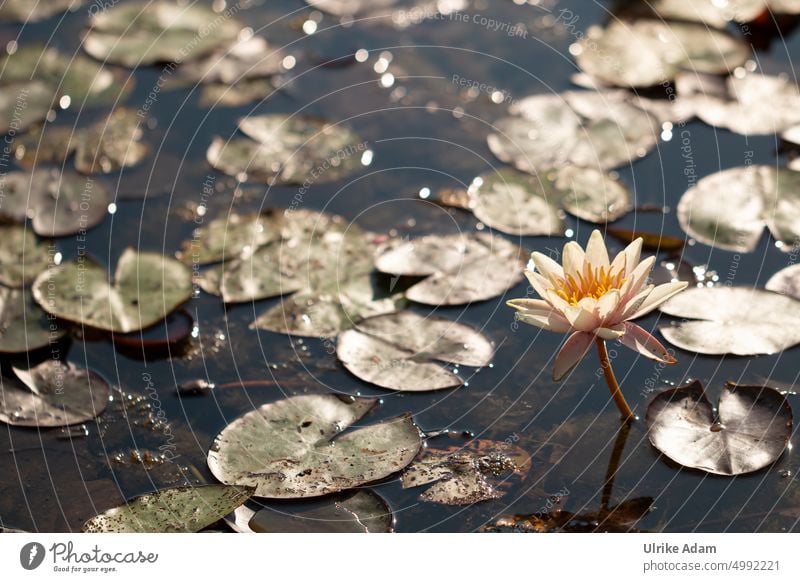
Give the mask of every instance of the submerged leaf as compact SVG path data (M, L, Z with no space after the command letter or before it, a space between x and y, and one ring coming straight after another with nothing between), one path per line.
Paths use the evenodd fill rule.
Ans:
M376 405L377 399L359 398L343 398L332 394L296 396L261 406L230 423L215 439L208 456L208 463L212 473L224 483L256 487L255 496L273 498L299 498L320 496L348 489L381 479L399 471L411 462L422 445L422 438L409 413L340 434L367 414Z
M740 287L688 288L659 307L663 313L692 320L658 328L666 340L679 348L704 354L729 354L742 355L774 354L800 343L800 301L769 291Z
M30 284L43 271L49 267L51 262L51 246L37 240L32 231L24 226L15 225L5 226L0 225L0 284L10 287L20 287Z
M356 324L355 328L342 333L339 338L336 352L339 359L348 370L361 379L385 388L402 391L425 391L456 387L463 384L462 378L443 367L441 363L479 367L488 366L494 353L494 349L490 341L478 331L463 324L441 318L423 317L408 310L366 319Z
M33 284L33 296L43 309L63 319L109 331L126 333L143 329L160 321L175 309L190 298L192 290L191 273L187 267L176 260L155 253L145 252L139 253L128 247L119 258L113 281L109 283L106 270L84 257L52 268L42 273Z
M361 155L367 146L355 133L345 126L331 123L312 117L275 114L245 117L239 123L239 129L250 138L237 137L226 141L219 137L215 137L207 152L207 160L215 169L240 178L244 175L253 180L279 184L319 183L341 179L361 167Z
M277 510L263 509L257 512L248 523L254 532L262 533L389 533L393 531L394 518L391 510L383 498L369 489L360 489L354 493L327 499L318 506L295 514L289 514L282 508Z
M22 383L6 378L2 379L2 398L0 398L0 420L14 426L45 427L56 427L82 423L91 420L104 411L109 402L110 390L109 384L100 376L91 370L80 368L71 363L66 364L55 360L48 360L35 367L28 369L14 368L14 372Z
M504 442L479 439L471 441L463 446L452 446L442 450L427 448L423 450L420 457L403 472L401 481L404 488L415 487L433 483L420 497L422 500L449 505L464 505L501 498L510 484L509 480L513 475L524 480L531 466L531 457L519 447Z
M604 83L627 87L650 87L672 80L680 70L694 70L699 72L724 74L743 64L751 55L750 49L743 41L723 31L710 29L703 25L692 23L670 22L660 20L640 19L632 22L615 19L604 28L593 26L579 43L581 49L577 56L577 63L584 72Z
M405 295L410 300L429 305L458 305L490 299L501 294L522 280L525 263L522 249L502 238L485 233L475 234L431 235L408 241L398 239L386 243L375 262L376 268L385 273L397 276L421 276L427 278L406 290Z
M792 411L784 396L775 389L764 386L744 386L728 382L721 395L716 414L700 382L696 381L687 386L662 392L653 399L648 408L647 419L650 441L661 452L675 462L687 467L721 475L736 475L757 471L771 464L780 457L787 445L792 432Z
M219 520L249 499L252 494L252 489L244 487L232 487L220 485L208 485L197 487L181 487L165 489L138 497L118 507L109 510L87 521L83 526L82 531L88 533L190 533L199 531Z
M682 196L676 211L682 228L689 234L705 244L728 250L740 252L750 252L754 250L765 226L781 244L780 248L789 253L800 236L800 172L764 165L753 165L724 170L701 179Z
M52 316L48 317L33 301L31 294L27 291L0 287L0 354L19 354L33 351L54 343L61 339L65 332Z
M517 101L509 109L510 116L498 120L494 125L495 132L488 136L487 142L492 153L504 162L512 164L519 170L532 173L568 165L599 170L607 170L631 163L647 154L656 145L660 129L657 119L642 109L613 94L586 91L549 95L535 95ZM576 169L572 172L584 172Z

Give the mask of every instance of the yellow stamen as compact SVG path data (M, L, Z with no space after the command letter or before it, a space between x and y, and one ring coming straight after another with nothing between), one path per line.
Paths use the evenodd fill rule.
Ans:
M588 297L598 299L613 289L620 289L626 280L622 272L614 273L610 268L607 272L605 266L595 270L586 265L583 273L577 273L577 279L572 275L567 275L561 284L553 288L557 295L572 305L576 305L581 299Z

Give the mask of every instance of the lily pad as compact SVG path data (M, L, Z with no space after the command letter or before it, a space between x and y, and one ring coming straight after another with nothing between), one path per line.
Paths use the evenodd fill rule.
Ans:
M725 128L742 135L771 135L788 129L800 122L800 90L796 83L782 77L750 73L743 76L731 76L727 78L724 95L695 92L689 95L679 92L679 100L690 107L697 117L712 126Z
M51 263L50 246L37 240L32 231L24 226L14 225L0 226L0 284L10 287L20 287L30 284L43 271L47 269Z
M165 0L127 2L92 14L90 21L91 29L85 37L82 45L85 51L99 61L133 67L158 63L179 63L202 57L217 48L228 44L237 38L242 26L233 16L237 12L230 10L218 13L208 6L198 3L183 5Z
M270 79L245 79L230 85L218 83L205 84L201 90L199 102L200 106L209 108L220 107L237 107L266 99L275 91L276 87Z
M728 382L722 392L716 413L700 382L695 380L688 386L665 391L657 395L649 405L646 418L651 442L661 453L680 465L714 474L731 476L757 471L771 464L780 457L789 442L793 421L791 408L783 395L775 389L764 386L745 386Z
M531 458L525 451L516 446L504 442L479 439L471 441L463 446L452 446L442 450L429 448L424 449L420 457L403 472L401 481L404 488L415 487L434 483L420 495L421 500L448 505L464 505L501 498L511 484L510 477L524 479L531 467Z
M682 0L652 0L651 5L656 14L663 18L699 22L718 28L726 28L732 20L741 23L752 22L764 13L777 14L800 14L800 6L792 0L727 0L723 2L716 0L693 0L689 2Z
M219 137L215 138L207 152L207 158L212 167L229 175L263 182L281 184L303 184L307 181L313 184L341 179L361 167L361 156L366 146L354 132L342 125L335 125L317 118L276 114L245 117L239 123L239 129L250 138L234 138L227 141Z
M5 21L15 21L25 23L30 23L37 22L66 11L73 11L83 5L86 0L37 0L32 2L31 0L5 0L0 6L0 20Z
M336 353L338 358L349 371L361 379L385 388L401 391L426 391L457 387L463 384L463 378L445 368L442 364L446 363L476 367L489 365L494 353L493 344L478 331L466 325L445 319L421 316L409 311L400 312L368 318L356 324L355 328L344 332L339 336Z
M7 354L21 354L39 349L59 340L66 332L52 317L48 317L33 301L30 292L16 289L10 289L0 286L0 353Z
M20 167L33 170L44 164L60 165L72 154L77 146L78 138L82 135L84 130L70 125L59 126L61 125L43 124L16 138L14 142L13 153L15 161Z
M12 132L17 133L24 131L33 125L45 119L52 107L55 96L54 92L50 86L40 81L30 81L2 86L0 92L0 135Z
M647 154L656 144L661 130L657 119L642 109L627 102L598 92L569 92L558 95L536 95L516 101L508 110L510 116L500 119L494 124L495 132L488 136L487 142L492 153L502 161L513 165L520 170L532 173L568 165L607 170L631 163Z
M30 369L14 368L14 372L21 382L16 382L7 378L2 378L2 398L0 398L0 420L15 426L40 427L56 427L82 423L93 419L105 410L109 402L110 388L107 382L95 372L55 360L48 360Z
M653 19L640 19L632 22L615 19L603 28L595 26L589 28L585 37L578 43L579 49L576 59L580 68L592 77L604 83L626 87L649 87L673 80L680 70L690 70L706 73L726 74L744 63L752 54L747 44L727 32L708 28L703 24L680 22L670 22Z
M121 107L115 109L107 118L95 123L80 136L75 152L75 165L77 170L83 173L108 173L134 165L142 160L148 151L147 146L140 141L142 137L141 119L135 110Z
M755 249L765 226L781 244L779 248L790 253L800 233L800 172L764 165L754 165L724 170L701 179L683 195L678 205L677 214L682 228L689 234L705 244L728 250L740 252L750 252Z
M208 456L208 463L212 473L223 483L256 487L255 496L273 498L298 498L313 497L341 491L382 479L401 470L412 461L422 445L422 438L410 415L404 415L342 433L365 415L377 404L377 399L340 397L332 394L296 396L261 406L230 423L215 439Z
M246 79L269 77L283 71L282 62L286 55L280 48L268 44L264 38L257 36L251 36L245 39L236 41L230 45L222 47L204 58L183 64L177 71L174 79L176 84L192 85L200 83L217 83L228 86Z
M191 271L178 261L157 253L145 252L139 253L128 247L120 256L112 283L108 281L106 270L84 257L52 268L42 273L33 284L33 296L44 310L63 319L109 331L126 333L146 328L162 320L171 312L190 298L192 290Z
M87 521L83 526L82 531L88 533L190 533L199 531L219 520L249 499L252 494L252 489L244 487L233 487L218 485L208 485L197 487L181 487L165 489L138 497L121 506L109 510Z
M704 354L729 354L741 355L774 354L800 343L800 301L774 292L742 287L689 288L661 305L660 310L669 315L693 320L660 327L660 331L667 341L680 348Z
M769 279L765 286L767 290L782 294L800 300L800 265L796 264L785 268L779 271Z
M180 257L186 264L205 265L238 258L244 252L251 252L266 244L281 238L284 219L284 212L269 210L259 214L242 215L233 213L224 218L217 218L194 230L191 239L184 242L181 248Z
M502 294L522 280L525 262L522 258L524 251L506 240L486 233L475 234L432 235L410 240L392 240L385 245L375 261L376 268L382 272L397 276L427 277L406 290L405 295L410 300L429 305L460 305L490 299Z
M42 169L31 172L11 172L6 176L3 203L0 214L3 219L23 223L27 218L31 218L33 231L40 236L59 237L83 232L97 225L105 217L110 197L109 192L102 182L73 173Z
M263 509L255 513L249 524L253 531L260 533L391 533L394 527L394 518L390 508L382 497L366 488L353 493L326 500L316 507L292 515L281 509L275 510Z

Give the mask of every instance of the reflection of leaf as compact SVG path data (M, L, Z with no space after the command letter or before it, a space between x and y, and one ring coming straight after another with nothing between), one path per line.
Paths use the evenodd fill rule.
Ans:
M784 396L774 389L764 386L743 386L728 382L721 395L717 414L699 382L695 381L687 386L662 392L654 398L648 408L647 419L650 441L661 452L675 462L687 467L721 475L736 475L756 471L773 463L784 451L792 432L792 411Z
M765 286L767 290L786 295L794 298L800 300L800 265L792 265L779 271L769 279Z
M458 305L490 299L503 293L521 280L525 263L522 259L523 250L502 238L483 233L478 234L432 235L408 241L399 239L388 241L375 261L376 268L384 273L402 276L423 276L427 278L406 290L405 295L410 300L429 305Z
M728 169L708 176L700 180L682 196L677 209L678 218L682 228L689 234L705 244L732 251L749 252L754 250L766 225L773 236L782 243L779 247L786 252L790 252L794 243L800 236L800 172L763 165L753 165Z
M35 367L28 369L13 368L15 373L24 386L6 378L2 380L2 398L0 398L0 420L14 426L55 427L81 423L91 420L104 411L109 402L110 388L107 382L94 372L55 360L48 360Z
M91 28L82 44L84 50L99 61L133 67L161 62L170 63L180 63L205 55L222 45L229 43L237 37L242 25L228 14L214 12L211 7L197 3L183 5L163 0L140 0L110 7L92 14L90 21Z
M742 355L773 354L800 343L800 301L773 292L743 287L688 288L659 307L662 312L673 316L695 320L659 327L660 331L667 341L680 348L704 354L729 354Z
M422 437L409 414L340 434L368 413L376 405L377 399L359 398L342 398L332 394L296 396L264 405L234 420L216 437L208 456L208 464L213 474L224 483L256 487L255 496L274 498L299 498L320 496L356 487L391 475L409 464L422 446Z
M580 50L577 56L577 63L583 71L602 82L620 86L645 87L657 85L674 78L678 71L685 69L708 73L727 73L745 62L752 52L745 43L726 32L710 29L700 24L641 19L632 22L615 19L603 28L594 26L589 28L585 38L579 42Z
M33 301L30 292L21 290L0 287L0 353L13 354L29 352L41 348L59 340L66 333L53 319L49 319L46 315Z
M11 172L6 177L3 203L0 209L0 217L17 222L23 222L31 217L33 230L40 236L57 237L79 233L97 225L105 216L109 200L109 193L103 183L74 173L39 169L32 172Z
M366 147L355 133L344 125L331 123L311 117L271 114L243 118L239 123L239 128L248 138L235 137L226 141L219 137L214 138L207 152L207 158L212 167L243 181L249 179L271 183L288 184L320 183L340 179L361 167L361 156Z
M456 387L464 383L462 378L442 367L442 363L480 367L488 365L494 353L493 345L476 330L463 324L441 318L423 317L407 310L366 319L356 324L355 328L340 334L337 346L337 356L347 369L361 379L385 388L402 391L424 391Z
M159 254L146 252L138 253L128 247L119 258L113 282L109 283L106 270L84 257L52 268L40 274L32 286L34 297L41 307L52 314L67 320L110 331L125 333L142 329L158 322L191 297L191 271L178 261Z
M471 441L463 446L452 446L442 450L427 448L423 450L420 457L403 472L401 481L404 488L415 487L434 483L419 497L426 501L451 505L465 505L502 497L510 484L509 478L514 475L524 480L531 466L530 456L523 450L516 446L504 442L479 439Z
M394 518L390 509L383 498L368 489L361 489L354 493L327 499L319 505L295 514L287 514L283 507L277 510L263 509L254 514L249 523L253 531L269 533L388 533L393 531Z
M170 533L174 532L189 533L196 532L214 523L248 500L252 493L252 489L241 487L231 487L219 485L209 485L197 487L182 487L166 489L138 497L121 506L109 510L87 521L83 526L82 531L88 533Z
M21 287L30 283L43 271L49 267L51 258L49 245L38 241L32 231L24 226L11 225L9 226L0 226L0 284L10 287Z
M628 164L647 154L656 144L660 131L658 122L654 117L615 94L585 91L550 95L535 95L516 101L509 109L510 116L500 119L494 124L495 132L488 136L487 143L493 154L504 162L512 164L519 170L532 173L567 165L606 170Z

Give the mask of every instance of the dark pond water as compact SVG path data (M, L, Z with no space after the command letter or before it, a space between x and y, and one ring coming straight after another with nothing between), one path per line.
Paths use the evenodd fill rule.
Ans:
M123 391L99 422L87 424L88 437L64 438L60 431L0 428L0 521L7 527L47 531L75 530L87 518L125 499L157 488L184 483L215 482L204 462L212 438L234 418L256 406L289 395L330 391L381 397L374 420L410 410L423 430L448 429L517 444L533 456L533 468L526 482L515 483L503 499L464 507L446 507L418 501L420 489L403 490L395 479L372 486L395 510L397 531L475 531L501 515L551 510L556 495L563 510L581 514L598 510L619 423L593 354L563 383L553 383L549 370L562 336L515 325L504 300L527 294L523 282L502 297L463 308L438 308L439 314L480 328L499 346L493 366L472 375L462 389L432 393L400 394L374 388L346 373L320 341L251 330L247 325L274 300L224 308L219 299L202 293L187 304L199 331L188 345L169 355L118 351L104 338L87 337L67 343L68 359L98 371ZM192 232L197 204L208 203L208 217L289 205L298 194L297 187L244 184L235 198L236 182L208 168L204 152L214 136L231 137L242 115L301 111L348 123L369 142L374 162L350 180L315 185L299 199L302 207L340 214L363 227L400 236L475 230L479 225L471 215L420 199L419 190L464 186L480 173L500 166L484 142L491 123L502 116L506 104L494 104L488 91L470 96L452 80L458 77L503 90L511 98L570 89L576 68L568 50L576 32L608 21L611 2L541 0L540 7L503 0L470 2L467 19L435 18L402 30L372 22L342 26L326 15L312 36L299 28L313 11L300 1L274 0L241 12L246 24L296 57L297 64L286 76L287 85L265 101L249 106L207 109L199 104L197 90L162 91L151 108L152 126L144 138L153 150L144 163L120 173L100 178L120 193L116 213L88 233L87 250L110 267L126 246L172 254ZM653 509L634 527L654 531L797 531L800 508L797 454L790 450L770 469L738 478L721 478L681 469L664 461L646 440L642 421L629 434L611 492L612 505L634 498L653 497ZM618 173L635 194L637 204L674 207L690 181L685 170L691 165L698 178L728 167L772 162L784 155L774 137L745 138L692 120L648 156ZM665 368L611 345L615 368L630 403L642 415L653 392L690 379L702 379L715 399L725 380L790 388L798 379L800 347L767 358L707 357L677 350L678 365ZM686 246L684 259L717 272L721 284L760 285L791 261L765 233L755 253L737 254L698 244ZM69 54L76 52L88 12L82 10L30 25L0 24L0 44L46 42ZM793 56L800 55L800 36L789 27L751 35L760 45L753 58L763 72L794 75ZM617 226L684 236L673 213L636 212L624 217ZM208 395L178 397L175 384L199 378L219 384L259 381L259 386L218 388ZM163 71L146 66L133 73L136 85L126 104L139 108ZM474 14L524 27L525 35L510 36L472 20ZM144 464L131 457L132 451L157 451L166 444L176 461ZM560 249L568 238L529 237L516 241L530 250ZM57 123L86 125L104 112L67 110L59 113ZM383 51L390 59L395 82L384 88L373 66ZM567 218L571 236L584 244L594 225ZM560 8L579 16L573 32L553 22ZM309 503L269 503L274 511L302 511ZM77 240L57 240L66 259L78 253ZM349 62L358 48L370 51L366 64ZM639 322L648 330L658 326L657 313ZM347 66L319 66L320 62L341 57ZM213 183L213 195L204 194L203 183Z

